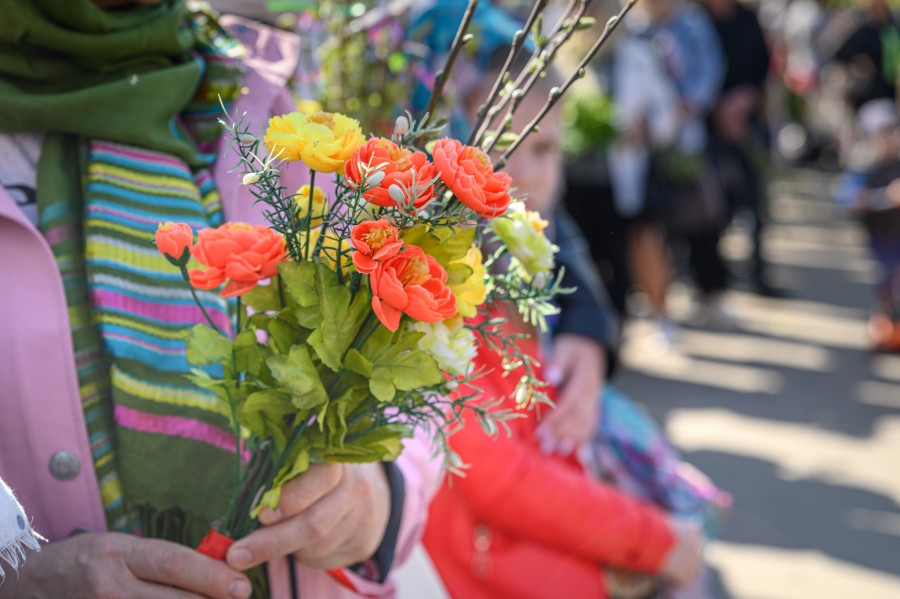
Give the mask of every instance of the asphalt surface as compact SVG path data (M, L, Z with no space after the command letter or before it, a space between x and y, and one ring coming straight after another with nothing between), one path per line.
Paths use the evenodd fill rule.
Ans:
M735 322L697 326L698 307L683 286L673 291L672 308L684 324L679 342L666 351L647 335L644 322L630 324L623 359L626 369L615 381L663 423L669 436L689 460L735 496L734 511L720 538L708 545L716 599L900 599L900 357L870 352L865 324L878 270L868 254L864 232L834 207L829 196L835 177L812 171L796 171L775 181L770 189L772 221L762 244L775 281L787 296L782 299L763 298L740 289L728 293L725 304ZM725 239L724 248L738 272L748 249L745 235L736 230Z

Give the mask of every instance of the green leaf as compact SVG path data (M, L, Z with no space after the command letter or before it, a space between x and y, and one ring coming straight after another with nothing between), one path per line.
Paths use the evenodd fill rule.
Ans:
M238 372L245 372L255 377L259 376L260 372L268 353L265 347L259 344L254 331L247 330L239 333L235 339L234 346L235 365Z
M264 493L260 500L259 504L255 506L251 512L251 516L257 517L263 508L267 507L272 510L277 509L280 499L281 491L285 483L308 470L310 463L310 456L308 448L298 444L293 451L296 455L278 472L274 480L271 488Z
M433 358L425 352L418 349L418 340L422 337L421 333L400 331L395 334L383 327L379 327L362 349L361 354L373 365L369 386L374 396L382 402L392 401L396 390L410 391L436 385L444 380L441 372Z
M271 390L265 390L251 393L237 411L240 424L262 438L271 436L277 447L282 448L287 444L287 428L284 417L297 412L289 397L284 394Z
M315 306L318 301L318 295L316 289L316 265L308 261L290 262L283 263L278 267L284 286L291 298L303 307Z
M198 366L205 366L215 364L222 364L231 359L233 344L231 340L203 324L197 324L189 332L186 344L186 356L189 363Z
M372 378L369 382L369 387L373 395L380 401L384 403L391 402L394 398L396 390L391 381L383 378Z
M366 377L370 377L373 369L373 364L357 350L352 348L347 351L344 362L344 367L351 371Z
M283 307L279 296L277 279L273 279L269 285L257 285L252 289L240 297L243 304L250 307L256 312L266 312L279 310Z
M430 230L423 224L403 230L402 238L407 244L419 246L428 254L433 256L446 269L450 268L451 263L464 257L474 243L476 231L474 227L465 228L457 227L436 227Z
M303 409L308 408L314 408L328 402L328 397L319 375L306 346L298 345L293 347L287 355L271 355L266 362L279 385L292 396L292 402L295 407Z
M295 327L283 319L279 318L273 318L267 324L267 330L269 334L270 343L274 344L275 349L281 353L288 353L290 349L298 340L298 332Z
M343 447L334 447L325 454L326 461L360 463L376 461L393 461L403 450L402 440L411 436L412 432L409 426L401 424L388 424L370 429L360 434L352 436L348 435Z
M354 341L364 320L371 310L368 293L361 291L351 298L351 293L347 287L338 282L335 273L323 264L319 264L316 273L316 286L318 294L319 307L322 317L319 327L310 335L308 342L323 363L336 372L341 369L344 354Z
M305 307L299 306L293 310L294 315L299 325L307 329L313 330L319 327L322 321L322 314L317 304L312 306Z

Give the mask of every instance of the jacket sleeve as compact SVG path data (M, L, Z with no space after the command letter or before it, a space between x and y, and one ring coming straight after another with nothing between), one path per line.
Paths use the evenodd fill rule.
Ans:
M657 572L675 541L662 512L651 506L621 493L604 483L591 479L576 466L558 457L545 456L523 436L500 436L495 439L489 438L467 414L464 428L449 439L453 448L464 462L472 465L464 477L455 478L451 483L460 489L477 519L512 534L594 561L637 571Z
M571 294L564 294L556 297L561 312L555 334L572 333L588 337L600 343L605 348L610 364L614 361L619 341L619 327L618 318L592 261L587 243L578 227L567 213L561 209L557 209L553 217L555 229L555 242L559 248L556 257L558 268L564 269L562 287L575 288Z

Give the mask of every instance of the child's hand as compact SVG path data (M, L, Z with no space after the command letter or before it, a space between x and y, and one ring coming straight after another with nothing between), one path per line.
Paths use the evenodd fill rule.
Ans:
M600 407L600 395L603 386L606 367L606 355L603 347L594 340L576 334L561 334L554 341L551 360L546 371L549 383L559 387L557 406L545 416L537 431L543 449L548 453L556 451L563 454L571 453L575 447L592 439L599 423Z
M702 552L704 536L699 526L681 519L671 517L669 523L675 538L675 544L666 559L660 573L662 577L676 586L680 587L690 585L699 574L703 565Z

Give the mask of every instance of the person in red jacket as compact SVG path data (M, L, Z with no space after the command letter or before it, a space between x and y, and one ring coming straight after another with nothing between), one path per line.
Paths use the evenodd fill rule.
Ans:
M700 570L702 536L697 526L679 520L590 476L573 452L548 453L539 430L541 413L528 409L508 423L512 432L492 438L484 433L471 412L465 416L465 426L450 438L451 447L468 467L465 476L449 476L431 505L424 544L451 597L462 599L601 599L608 597L605 570L611 568L657 575L677 586L690 583ZM561 165L559 116L553 110L541 124L540 130L527 138L506 167L520 196L527 197L528 207L549 216L559 194ZM515 386L522 373L503 375L504 369L493 351L481 351L474 365L492 371L475 382L486 398L506 398L499 409L515 409ZM551 83L541 83L523 102L512 130L519 130L541 108ZM532 338L519 344L523 351L543 359L536 334L512 312L506 315L510 333L531 332Z

